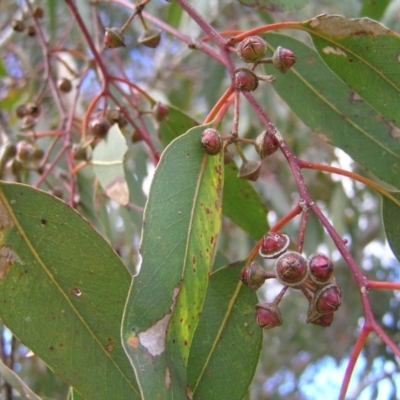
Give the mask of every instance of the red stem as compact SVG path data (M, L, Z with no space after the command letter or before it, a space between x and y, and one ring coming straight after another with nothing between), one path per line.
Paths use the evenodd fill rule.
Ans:
M364 325L358 337L349 359L340 391L339 400L344 400L350 381L356 363L358 358L371 331Z
M366 280L365 285L368 291L369 290L383 289L392 290L400 290L400 282L377 281L370 280Z

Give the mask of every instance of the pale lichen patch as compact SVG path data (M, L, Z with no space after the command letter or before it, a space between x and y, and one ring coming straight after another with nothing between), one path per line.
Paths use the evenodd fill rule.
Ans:
M347 57L346 53L344 51L337 47L336 48L329 46L325 46L322 51L326 54L330 54Z
M176 303L177 299L180 289L180 287L176 287L174 290L171 303L170 312L145 331L138 334L139 340L141 345L147 349L152 356L156 356L161 354L165 351L166 333L169 322Z
M128 204L129 202L129 189L126 180L122 178L117 178L119 179L114 180L105 190L106 195L111 199L120 205L124 206Z
M152 356L156 356L161 354L164 352L165 348L166 332L170 318L171 318L171 314L167 314L147 330L145 332L139 333L139 340L141 345L145 347Z

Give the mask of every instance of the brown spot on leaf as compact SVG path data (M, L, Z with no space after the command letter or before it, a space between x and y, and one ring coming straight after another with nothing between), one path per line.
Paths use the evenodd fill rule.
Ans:
M14 224L6 208L3 204L4 203L0 202L0 230L2 230L8 227L12 227Z
M167 366L165 373L164 381L165 385L166 388L169 389L171 385L171 377L169 368Z
M112 352L114 349L114 344L110 343L110 344L106 346L106 351L108 352Z
M138 348L139 344L139 339L136 334L133 333L127 338L126 342L128 346L134 348L136 350Z
M350 102L353 103L360 103L364 101L356 92L351 92L350 97Z
M194 255L192 258L192 262L195 266L196 262L196 258Z
M78 288L73 288L72 290L71 288L71 293L76 297L80 297L82 294L81 290Z
M23 263L15 252L14 252L10 246L0 246L0 279L4 279L6 276L11 266L16 262L23 264Z
M388 120L382 116L377 117L384 122L387 126L389 130L389 136L393 138L399 139L400 137L400 129L398 128Z

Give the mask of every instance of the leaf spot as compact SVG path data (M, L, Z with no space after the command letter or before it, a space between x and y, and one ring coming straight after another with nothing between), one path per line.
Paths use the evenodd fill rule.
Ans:
M338 47L334 48L330 46L327 46L323 48L323 52L326 54L333 54L335 55L347 57L346 53Z
M350 97L350 102L353 103L358 103L363 102L363 100L357 93L353 92L351 92Z
M11 266L16 262L23 265L24 264L18 256L11 248L10 246L6 246L2 245L4 246L0 246L0 280L5 278Z
M169 389L171 385L171 379L170 370L167 366L165 373L164 381L165 385L166 388Z
M2 202L0 202L0 230L2 230L8 227L12 227L14 225L12 220L10 216ZM12 203L13 199L9 202Z
M71 291L72 294L77 297L80 297L82 294L81 290L77 288L73 288Z
M323 32L334 37L340 37L354 35L361 35L382 36L387 34L391 31L384 26L377 22L368 18L348 18L338 15L330 15L322 14L311 19L309 22L310 27L318 31Z
M112 352L114 349L114 345L110 343L110 344L105 347L107 348L105 348L107 352Z

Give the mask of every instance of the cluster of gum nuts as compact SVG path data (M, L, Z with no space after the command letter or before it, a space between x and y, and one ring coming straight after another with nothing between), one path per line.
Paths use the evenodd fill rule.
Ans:
M278 46L271 57L266 57L267 45L265 41L259 36L249 36L240 42L236 50L238 57L250 66L247 68L241 67L234 70L231 77L234 90L241 92L247 92L254 91L259 86L259 80L263 80L272 83L276 78L271 75L257 75L254 71L257 66L263 64L273 64L280 73L284 74L293 66L296 61L296 55L290 50ZM229 137L222 138L219 132L213 128L208 128L204 130L201 138L201 142L204 149L209 155L217 155L224 149L224 155L225 163L229 163L234 158L234 152L230 144L234 143L237 151L242 159L242 163L240 167L238 177L244 179L254 181L258 179L260 172L261 164L261 160L247 160L240 148L238 142L252 143L260 157L262 159L276 152L279 146L275 137L269 131L264 131L254 140L239 138L237 132L233 132Z
M275 278L285 287L271 303L260 303L255 306L256 319L259 326L265 329L270 329L282 325L282 316L278 305L288 287L299 290L305 295L309 304L306 322L322 327L329 327L333 320L334 314L340 306L342 294L334 276L334 269L332 261L324 254L318 252L311 255L307 259L300 253L293 251L287 251L290 241L287 235L276 232L269 232L263 236L259 252L261 257L269 259L276 259L273 273L267 272L255 261L240 271L240 280L253 291L258 290L264 283L266 279Z

